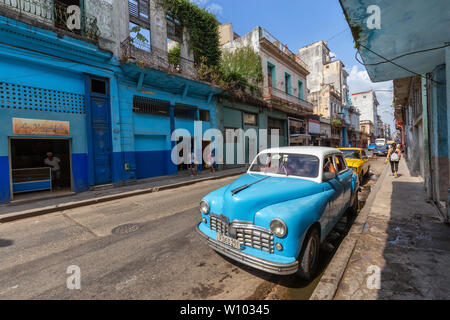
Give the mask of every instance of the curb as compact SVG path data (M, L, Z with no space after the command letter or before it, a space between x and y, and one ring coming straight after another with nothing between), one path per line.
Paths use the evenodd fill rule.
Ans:
M187 181L165 185L125 192L112 195L104 196L83 200L48 206L36 209L32 209L10 213L0 217L0 224L37 216L80 207L111 201L124 198L166 190L173 189L206 181L213 180L217 180L243 174L244 172L227 174L220 176L216 176Z
M370 209L375 199L377 194L381 187L387 174L389 166L385 165L383 171L366 201L365 206L358 215L347 235L342 242L326 269L310 298L310 300L332 300L335 295L343 276L360 235L363 231L370 212Z

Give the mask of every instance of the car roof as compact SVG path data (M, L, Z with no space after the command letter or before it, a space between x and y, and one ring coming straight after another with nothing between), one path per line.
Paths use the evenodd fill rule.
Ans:
M260 153L284 153L297 154L312 155L316 156L320 158L330 154L341 153L341 151L335 148L316 146L292 146L290 147L284 147L272 148L264 150Z

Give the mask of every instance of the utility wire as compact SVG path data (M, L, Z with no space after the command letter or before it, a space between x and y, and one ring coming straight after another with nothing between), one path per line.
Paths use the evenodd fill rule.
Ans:
M347 28L345 28L345 29L339 32L331 37L327 40L326 41L327 43L331 40L343 33L349 29Z
M407 68L400 65L399 64L392 61L394 59L389 59L377 53L363 45L357 42L356 41L357 46L365 48L368 51L372 53L385 61L384 63L388 62L408 72L418 76L426 80L428 79L424 76ZM366 64L357 58L358 50L355 54L355 59L361 64L366 67L371 65L370 64ZM443 84L440 82L436 81L432 79L429 79L433 82L437 84ZM401 56L394 58L395 59L399 58ZM448 46L448 45L449 44L445 45Z
M432 51L444 48L448 46L450 46L450 43L446 43L445 45L438 47L421 50L416 51L407 53L401 55L391 59L388 61L382 61L377 63L367 64L365 65L368 66L373 66L386 63L391 62L402 57L414 54ZM363 46L365 48L370 51L369 49Z

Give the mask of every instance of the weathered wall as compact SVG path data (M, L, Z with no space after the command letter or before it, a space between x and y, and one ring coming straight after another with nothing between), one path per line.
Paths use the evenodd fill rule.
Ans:
M324 83L323 74L323 68L324 64L330 61L329 50L325 45L324 41L319 41L314 43L300 49L299 52L300 58L308 65L308 69L310 73L307 77L308 88L311 93L316 92L321 90L321 84Z
M85 0L85 12L97 18L97 23L100 33L99 43L100 47L109 51L113 52L115 56L119 55L118 34L118 21L119 15L123 15L128 13L128 8L125 13L117 11L119 4L123 0Z
M285 91L285 73L290 74L291 78L291 84L292 90L290 94L294 96L299 97L299 88L298 81L301 81L303 84L303 99L306 100L307 94L307 79L302 75L295 71L286 64L280 59L272 55L261 48L260 53L262 68L264 75L264 85L265 87L269 86L268 79L268 63L275 65L275 69L276 75L275 80L276 86L273 87L282 91ZM276 91L272 94L276 95Z
M233 40L234 36L233 27L231 23L224 23L226 24L219 25L218 32L219 30L219 45L221 46Z
M227 51L233 51L237 48L248 46L252 47L255 52L259 52L260 51L259 40L259 27L256 27L253 29L248 33L241 37L227 43L222 46L222 50Z
M353 105L358 108L361 114L360 117L360 121L367 120L371 121L374 125L374 132L378 132L377 108L377 103L375 97L374 99L375 92L367 92L365 93L357 94L352 96Z

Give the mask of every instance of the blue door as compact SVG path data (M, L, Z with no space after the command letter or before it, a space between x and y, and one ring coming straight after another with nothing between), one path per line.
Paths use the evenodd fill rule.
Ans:
M110 101L107 92L107 84L106 80L91 79L91 88L90 107L91 113L93 162L94 172L94 184L103 184L112 182L111 165L112 144L111 133ZM98 81L104 81L104 87L100 87L103 91L99 91ZM95 88L92 84L92 80L97 81Z

